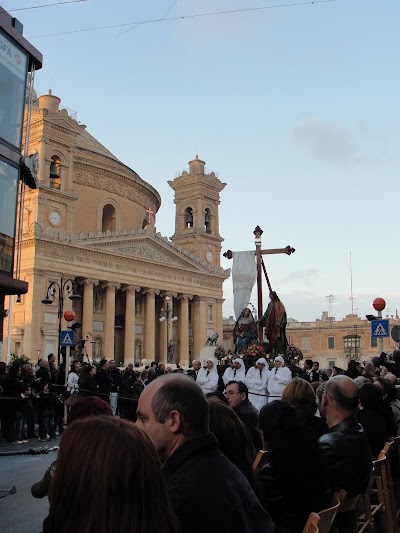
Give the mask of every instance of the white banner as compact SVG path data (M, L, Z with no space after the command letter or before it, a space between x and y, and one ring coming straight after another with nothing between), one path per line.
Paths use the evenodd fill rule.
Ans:
M0 63L2 64L10 71L20 79L24 82L26 79L27 65L28 55L15 46L9 39L4 36L4 34L0 33Z
M238 320L243 309L249 304L252 290L255 284L257 272L256 270L255 255L255 251L246 251L242 252L233 252L232 279L233 284L234 306L235 319Z

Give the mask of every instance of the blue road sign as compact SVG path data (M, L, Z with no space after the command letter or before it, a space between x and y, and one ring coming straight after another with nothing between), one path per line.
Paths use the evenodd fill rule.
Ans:
M71 330L62 330L61 333L61 346L74 346L75 344L75 339L74 341L75 335L75 331Z
M372 320L371 323L371 337L388 337L390 336L389 325L389 320L387 319L379 319L377 320Z

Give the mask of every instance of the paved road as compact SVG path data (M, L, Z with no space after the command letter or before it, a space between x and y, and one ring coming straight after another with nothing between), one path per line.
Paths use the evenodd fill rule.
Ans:
M43 519L47 516L49 506L47 497L42 499L34 499L30 490L33 483L41 480L47 468L56 458L56 452L53 451L43 455L0 456L0 491L9 490L15 485L17 493L8 495L0 499L1 533L38 533L42 531ZM58 440L54 443L42 443L32 440L26 445L16 445L0 443L0 452L12 450L17 450L48 446L56 444Z

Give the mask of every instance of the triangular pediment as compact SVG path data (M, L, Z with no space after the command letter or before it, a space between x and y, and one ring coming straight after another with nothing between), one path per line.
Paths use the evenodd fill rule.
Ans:
M119 257L130 258L168 266L181 268L202 273L219 275L225 278L229 277L229 271L217 266L211 266L202 261L188 250L174 244L166 237L162 237L160 233L156 233L153 225L145 229L116 230L115 232L95 232L75 234L67 232L58 232L51 228L42 231L41 225L37 225L34 232L37 237L42 235L53 240L66 241L72 244L100 252L111 253Z

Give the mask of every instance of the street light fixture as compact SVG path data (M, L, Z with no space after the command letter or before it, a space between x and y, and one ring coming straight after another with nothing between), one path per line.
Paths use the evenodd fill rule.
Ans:
M47 289L46 297L41 302L46 305L51 305L56 299L58 306L58 365L60 365L61 333L61 323L63 315L64 300L67 296L72 301L76 301L81 300L81 296L75 292L75 280L70 278L64 279L61 277L59 282L57 281L50 283Z
M166 303L166 307L161 309L161 313L164 315L159 318L159 322L166 322L166 358L167 362L171 363L175 362L169 357L169 331L170 321L174 322L178 320L178 316L173 316L173 311L169 303L171 300L171 296L166 296L165 299Z

